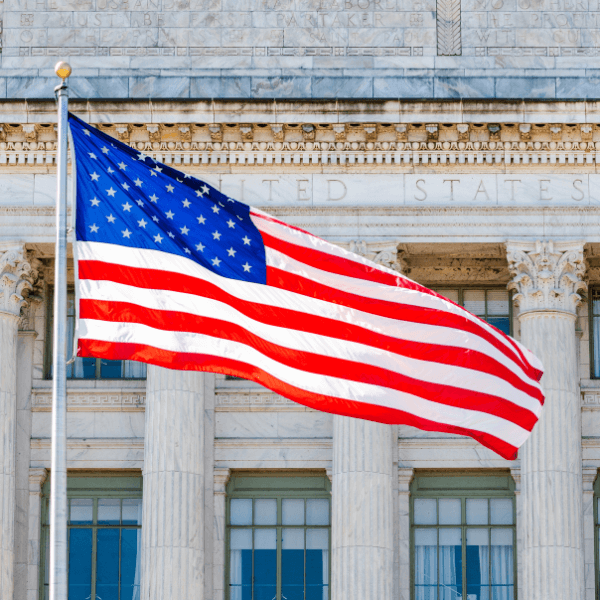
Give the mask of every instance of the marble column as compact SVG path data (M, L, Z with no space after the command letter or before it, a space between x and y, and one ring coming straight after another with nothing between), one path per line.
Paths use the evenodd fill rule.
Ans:
M14 590L15 532L16 478L15 472L16 456L17 345L17 333L21 307L27 303L23 293L32 288L34 272L23 245L0 244L0 598L12 599Z
M152 600L163 598L203 600L204 592L204 419L205 377L203 373L171 370L149 365L147 381L146 427L144 457L144 479L142 541L142 600Z
M394 534L393 497L394 482L392 445L394 427L347 417L335 416L333 438L332 523L332 600L391 600L393 593Z
M522 555L523 597L529 600L584 600L584 575L581 416L578 382L575 326L577 306L582 302L578 292L586 287L582 280L585 270L582 242L539 242L511 242L507 244L509 268L513 278L508 288L516 291L514 298L520 309L519 318L522 343L541 359L545 369L542 384L546 400L540 420L520 453L521 463Z

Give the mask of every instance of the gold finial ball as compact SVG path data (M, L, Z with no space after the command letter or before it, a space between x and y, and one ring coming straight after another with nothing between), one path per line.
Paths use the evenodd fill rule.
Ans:
M71 75L72 70L70 65L63 61L59 61L55 66L55 72L58 77L60 77L63 81Z

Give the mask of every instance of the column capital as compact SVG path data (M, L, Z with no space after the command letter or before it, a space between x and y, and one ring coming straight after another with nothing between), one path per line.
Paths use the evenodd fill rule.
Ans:
M516 487L515 490L515 494L519 494L521 490L521 468L519 467L512 467L510 470L512 476L515 482Z
M48 473L45 468L29 468L29 490L30 494L36 494L41 495L41 489L47 478Z
M508 264L513 278L507 288L516 292L514 299L521 309L521 313L540 311L557 311L570 313L574 315L582 299L578 292L587 290L587 285L583 279L586 271L586 265L583 253L584 241L549 241L532 242L510 241L506 244Z
M33 285L38 279L38 261L25 250L24 243L0 243L0 312L19 317L22 307L28 304L28 292L33 289Z
M404 468L402 467L398 469L398 489L399 493L404 493L408 494L410 491L410 485L414 477L414 468Z
M226 487L229 480L230 479L231 469L227 468L220 468L216 467L214 470L214 495L226 495Z

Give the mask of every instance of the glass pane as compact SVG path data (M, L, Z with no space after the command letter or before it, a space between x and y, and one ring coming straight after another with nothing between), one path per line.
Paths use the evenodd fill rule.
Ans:
M476 525L483 525L488 524L488 499L467 499L466 504L467 524Z
M93 512L93 499L70 499L70 524L92 524Z
M98 524L107 525L119 525L121 516L120 511L120 499L98 499Z
M488 315L509 315L509 294L508 290L496 289L498 290L487 290L487 309Z
M96 596L105 600L119 600L119 555L120 531L117 527L116 529L97 529L97 536L96 575Z
M510 319L507 317L489 317L485 320L491 325L508 335L510 335Z
M416 529L414 533L415 547L415 555L414 559L415 569L415 600L437 600L438 563L437 548L437 529Z
M239 530L233 529L230 533L230 600L251 600L252 596L252 530Z
M67 378L74 378L91 379L95 378L96 364L96 359L88 357L77 357L74 362L74 363L67 365ZM67 356L72 356L72 342L67 341L67 346L71 345L67 352Z
M69 600L88 600L91 595L92 550L92 528L80 529L69 529L69 555L68 594Z
M104 379L113 379L122 378L122 361L120 361L101 359L100 377Z
M439 558L440 600L455 600L462 596L462 541L460 528L453 528L449 529L443 528L439 530Z
M281 575L282 590L282 596L288 600L304 600L304 528L300 529L282 529L282 536Z
M596 315L600 315L600 292L594 289L592 299L592 304L593 314Z
M304 499L282 499L282 523L285 525L304 525Z
M487 528L483 529L467 529L466 563L467 571L467 598L472 598L474 600L489 600L489 534Z
M146 363L139 362L135 361L123 361L123 374L124 378L146 378L147 371L147 367Z
M463 295L465 309L474 314L480 316L485 316L485 290L464 290Z
M230 523L233 525L252 525L252 499L232 499L230 503Z
M276 529L255 529L254 534L254 591L253 600L272 600L276 595L277 569Z
M140 596L141 529L121 529L121 578L120 587L121 593L120 600L139 600Z
M329 529L306 529L306 600L328 600L329 591Z
M593 337L594 361L594 377L600 377L600 317L593 317L593 331L592 333ZM600 304L600 302L595 302L594 305Z
M490 499L491 524L513 524L513 503L511 499L507 498L505 499Z
M277 501L274 499L257 499L254 503L254 512L255 510L254 521L256 525L273 525L277 524Z
M414 523L419 525L422 524L437 524L436 509L436 499L414 499Z
M439 524L461 524L461 499L438 499L439 507Z
M453 302L458 304L459 300L459 290L457 289L439 289L441 290L436 290L439 294L452 301Z
M136 499L123 499L122 504L122 521L123 525L142 525L142 498Z
M492 600L514 600L514 563L513 530L505 528L503 529L492 529L491 534L491 548Z
M307 499L306 518L307 525L329 525L329 499Z

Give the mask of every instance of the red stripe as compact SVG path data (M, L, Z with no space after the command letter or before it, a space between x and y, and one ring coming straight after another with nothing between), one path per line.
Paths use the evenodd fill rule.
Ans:
M382 423L408 425L427 431L435 431L471 437L509 461L517 458L517 448L491 435L474 430L447 425L417 417L412 414L371 404L345 400L335 397L310 393L285 383L255 366L230 359L201 354L171 352L140 344L115 343L87 339L79 341L78 355L98 357L113 360L135 360L171 369L205 371L240 377L257 383L303 405L320 411L369 420Z
M447 327L473 334L487 341L508 358L515 363L531 378L537 381L541 379L543 372L536 369L525 360L515 355L499 340L492 334L468 318L443 311L392 302L385 300L372 299L321 284L310 279L267 265L267 285L351 308L401 321Z
M269 306L241 300L210 283L187 275L141 268L129 267L96 261L79 261L79 275L81 279L105 280L148 289L162 289L193 294L199 296L214 299L229 305L249 317L262 323L339 339L353 341L408 357L430 362L463 367L502 378L521 391L543 403L543 395L539 389L525 382L505 366L483 353L456 347L403 340L365 329L360 326L293 310Z
M151 309L129 303L88 300L80 300L80 319L141 324L164 331L189 332L237 342L256 349L267 357L301 371L374 385L404 392L437 403L491 414L512 422L530 431L538 420L532 412L501 397L448 385L426 382L379 367L341 358L291 349L268 341L236 324L213 318L196 316L186 313Z

